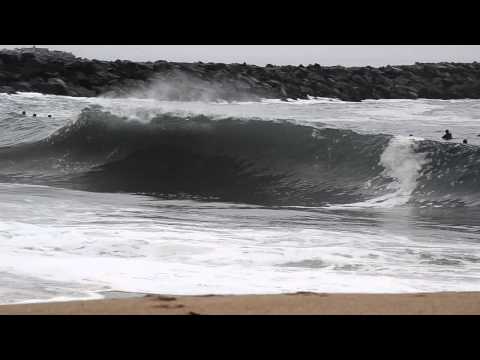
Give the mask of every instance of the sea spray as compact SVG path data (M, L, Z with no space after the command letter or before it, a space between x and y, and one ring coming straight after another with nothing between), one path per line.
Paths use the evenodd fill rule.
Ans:
M387 194L362 202L335 206L336 208L345 207L392 207L406 204L410 199L411 195L417 187L417 180L424 165L428 163L425 154L416 152L417 142L423 139L411 137L397 136L392 138L382 154L381 154L379 163L384 169L380 176L393 180L385 187L391 191Z
M421 139L410 137L397 136L392 139L380 158L380 163L385 169L382 174L395 180L388 185L389 189L394 189L396 195L408 197L416 189L419 173L423 167L428 162L425 158L425 154L415 152L417 144L416 141Z

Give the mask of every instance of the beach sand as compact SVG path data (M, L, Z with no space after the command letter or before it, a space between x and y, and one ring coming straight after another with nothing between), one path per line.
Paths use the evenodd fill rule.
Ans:
M147 295L127 296L97 300L9 305L0 306L0 315L27 314L50 315L54 314L77 315L98 314L113 315L117 314L124 315L128 314L189 315L242 314L263 314L267 315L282 314L344 314L348 315L381 314L387 315L392 314L420 314L424 315L437 314L480 314L480 292L449 292L443 293L396 294L338 294L302 293L275 295L208 296L175 296Z

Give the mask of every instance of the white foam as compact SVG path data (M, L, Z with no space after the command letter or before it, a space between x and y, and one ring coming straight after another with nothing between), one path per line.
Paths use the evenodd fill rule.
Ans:
M293 99L289 98L285 100L279 99L261 99L261 103L266 104L280 104L303 105L310 105L321 104L340 103L338 104L346 103L350 103L349 101L345 101L335 98L315 97L311 96L307 96L307 99Z
M412 137L397 136L392 138L380 158L379 164L384 167L383 176L394 180L388 185L388 189L392 191L388 194L365 201L351 204L328 206L331 208L351 208L374 207L389 208L406 204L409 200L410 196L417 186L417 179L422 168L427 163L424 154L414 152L417 145L416 141L423 140L422 138Z
M224 203L221 208L192 201L159 201L151 198L125 194L102 194L23 185L0 185L0 274L12 274L15 279L8 282L7 287L14 290L19 286L14 277L22 280L24 292L7 291L0 295L0 302L51 298L66 300L92 296L94 292L109 290L152 293L183 294L228 294L277 293L298 291L339 292L403 292L480 289L475 277L476 263L463 267L458 267L446 266L433 270L429 264L418 264L418 255L405 252L406 248L426 250L440 258L458 254L480 255L480 247L467 243L422 243L378 227L362 227L354 220L348 224L344 218L340 224L336 216L304 211L229 207ZM406 159L410 157L402 139L389 145ZM405 176L397 188L408 192L408 184L414 177ZM395 163L387 153L383 161ZM5 277L0 276L0 284L5 285Z

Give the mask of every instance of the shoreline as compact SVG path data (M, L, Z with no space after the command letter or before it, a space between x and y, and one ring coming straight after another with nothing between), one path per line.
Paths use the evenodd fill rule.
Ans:
M305 292L286 294L264 295L202 295L198 296L150 295L131 293L116 293L99 300L90 300L0 305L0 315L480 315L480 292L448 292L428 293L372 294L312 293Z

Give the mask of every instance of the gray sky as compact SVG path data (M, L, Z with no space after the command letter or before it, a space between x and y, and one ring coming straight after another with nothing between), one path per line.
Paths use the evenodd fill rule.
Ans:
M335 65L354 66L360 66L369 65L373 66L411 64L415 62L440 62L444 61L463 62L480 61L480 45L37 45L37 47L46 47L51 49L69 51L80 57L93 58L104 60L113 60L120 59L140 61L148 61L163 60L183 62L194 62L198 61L209 62L241 63L245 62L260 65L273 64L284 65L289 64L293 65L317 63L327 66ZM0 48L30 47L33 45L0 45Z

